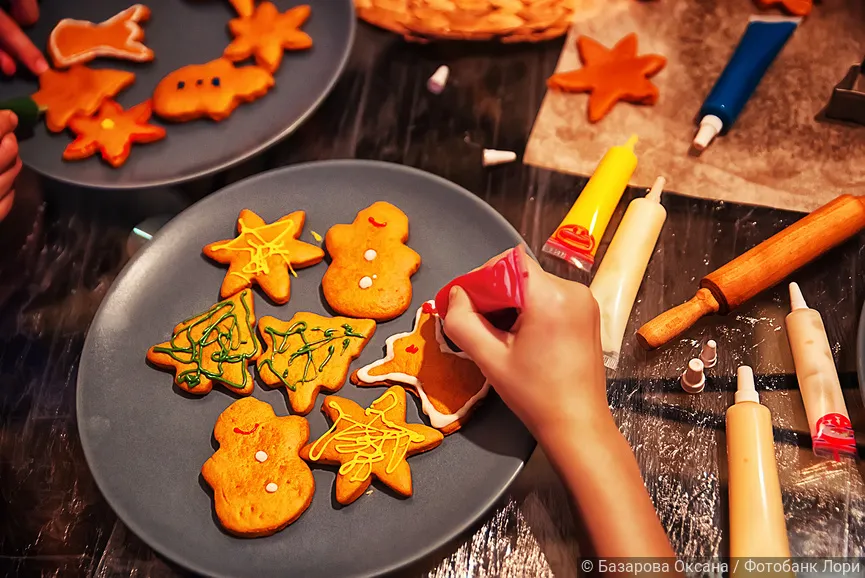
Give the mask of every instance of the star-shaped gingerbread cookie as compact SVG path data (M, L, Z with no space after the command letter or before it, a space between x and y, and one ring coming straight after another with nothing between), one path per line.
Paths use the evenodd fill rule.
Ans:
M237 226L238 236L233 239L211 243L203 248L203 252L207 257L230 266L221 287L221 297L227 297L256 283L275 303L286 304L290 297L290 273L295 274L293 269L307 267L319 263L324 257L324 251L319 247L297 240L301 233L305 219L305 211L296 211L269 225L252 210L243 209L238 217Z
M358 357L375 332L376 324L373 320L338 317L331 318L301 311L286 322L270 316L263 317L259 322L258 327L265 349L258 363L259 375L266 384L273 387L285 386L292 412L305 415L313 409L320 388L332 393L341 389L345 382L351 362Z
M152 113L150 100L125 110L113 100L106 100L95 117L78 116L69 120L69 127L77 136L76 140L69 144L62 155L65 160L80 160L101 152L102 158L114 167L119 167L127 160L133 143L150 143L163 139L167 133L164 128L148 123Z
M119 92L134 82L135 76L132 72L107 69L91 69L82 65L74 65L63 71L51 69L39 76L40 89L32 95L33 102L45 109L46 125L50 131L59 132L65 129L70 119L77 115L89 116L96 112L105 100L115 97Z
M334 396L326 397L321 409L332 422L332 426L324 435L301 451L299 456L308 461L340 466L337 475L335 492L337 501L344 505L350 504L365 492L374 476L400 495L408 497L412 495L411 470L405 458L436 448L444 439L441 433L424 425L406 423L406 396L403 388L394 385L365 410L351 400Z
M620 40L612 49L608 49L593 39L583 36L577 40L577 46L583 67L577 70L558 73L549 78L547 83L549 87L567 92L589 92L588 118L592 122L597 122L605 116L619 100L639 104L655 104L659 95L659 89L648 79L663 69L666 63L666 58L654 54L637 56L637 34L629 34Z
M764 9L779 5L790 14L798 16L805 16L809 14L813 7L813 0L755 0L759 7Z
M423 412L429 417L431 425L447 435L459 429L479 402L487 395L490 385L478 367L465 353L452 351L441 333L440 321L435 309L434 301L428 301L418 310L413 331L394 335L386 339L386 357L356 371L351 380L359 386L373 386L399 384L407 387L421 398Z
M229 28L235 38L225 49L224 56L233 61L241 61L254 55L257 64L273 74L279 67L285 50L302 50L310 48L313 42L310 36L298 28L309 18L312 9L307 5L301 5L280 13L272 2L261 2L250 17L235 18L229 22Z

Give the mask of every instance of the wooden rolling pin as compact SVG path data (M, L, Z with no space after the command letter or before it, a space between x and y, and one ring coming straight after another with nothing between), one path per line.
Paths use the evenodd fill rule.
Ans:
M762 291L775 285L796 270L850 238L865 227L865 197L842 195L820 208L700 280L700 288L692 299L659 315L641 327L637 333L638 342L647 350L660 347L689 328L703 316L715 313L725 314Z

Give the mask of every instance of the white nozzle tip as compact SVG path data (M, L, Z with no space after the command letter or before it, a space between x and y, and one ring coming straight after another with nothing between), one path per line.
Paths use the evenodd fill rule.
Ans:
M699 151L704 151L723 128L723 122L717 117L713 115L708 115L702 118L698 131L692 142L693 147Z
M748 401L759 403L759 396L756 390L754 377L752 368L748 366L740 366L737 371L737 390L735 396L735 402L738 403Z
M483 149L483 166L493 166L512 162L516 160L517 156L515 152L502 150L490 149Z
M791 310L807 309L808 307L800 288L797 283L793 282L789 284L789 289L791 306Z
M689 393L698 393L702 391L705 385L704 364L700 359L694 358L689 361L688 367L682 375L681 379L681 383L684 390Z
M713 368L717 363L717 343L713 340L708 340L703 346L700 356L700 359L703 363L705 368Z
M663 176L658 176L655 181L648 193L647 192L646 198L655 202L660 202L661 195L666 184L666 180Z
M446 85L449 75L449 68L442 64L428 80L427 87L429 91L435 94L440 94Z

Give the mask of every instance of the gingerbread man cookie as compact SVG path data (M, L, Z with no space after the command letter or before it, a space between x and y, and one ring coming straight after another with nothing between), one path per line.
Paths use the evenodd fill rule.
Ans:
M359 212L352 224L341 224L331 227L325 237L326 247L332 258L332 262L325 273L322 282L323 293L330 306L338 313L349 316L385 321L398 316L407 310L412 300L411 276L420 268L421 258L417 253L405 245L409 232L408 218L402 211L390 203L380 201Z
M255 66L235 67L228 59L220 58L205 64L186 66L170 73L160 81L153 93L153 110L161 117L171 121L183 122L207 116L216 122L225 119L243 102L251 102L266 94L274 84L273 78L265 69Z
M334 396L325 397L322 410L332 423L331 428L317 440L301 450L301 457L308 461L340 466L337 475L335 491L336 499L340 504L348 505L362 495L369 486L374 476L400 495L408 497L412 495L411 470L405 458L436 448L442 441L443 437L441 433L424 425L406 423L406 396L403 388L396 386L390 388L365 410L351 400Z
M77 115L89 116L95 113L106 99L113 98L122 90L134 82L135 74L125 71L105 69L91 69L82 65L75 65L64 71L50 69L39 76L40 88L31 98L35 103L45 110L46 126L53 132L59 132L65 129L70 119Z
M268 224L251 210L243 209L238 218L237 225L238 237L209 244L203 248L203 254L219 263L230 264L221 288L221 297L227 297L255 283L276 303L283 304L288 302L290 295L290 272L296 275L293 270L318 264L325 256L321 248L298 240L305 222L305 211L297 211L282 217L274 223Z
M241 395L248 395L253 391L254 383L246 366L259 358L261 347L255 332L255 320L252 290L246 289L214 305L203 313L182 322L174 328L170 340L151 347L147 352L147 360L161 368L175 371L175 385L191 394L204 395L212 390L213 382L219 382L231 391Z
M269 386L285 386L292 412L305 415L313 409L318 392L322 389L331 393L340 390L345 382L351 362L358 357L374 333L376 326L375 321L340 317L329 318L310 313L297 313L287 322L267 316L260 320L258 327L265 350L257 363L260 378Z
M314 479L309 467L299 456L299 451L309 439L309 426L305 419L297 416L277 417L269 404L250 397L233 402L217 419L213 434L220 447L202 466L201 475L212 488L216 514L222 525L228 532L241 537L254 537L270 535L284 528L297 519L311 504L315 488Z
M76 64L85 63L99 57L109 57L140 62L151 61L154 57L154 52L143 44L144 32L138 23L148 20L151 12L148 7L137 3L100 24L74 19L64 19L60 21L49 36L48 51L56 67L63 68Z
M309 18L312 9L307 5L301 5L280 13L272 2L261 2L252 16L233 19L229 23L229 28L235 38L225 49L224 56L233 61L242 61L254 55L256 63L273 74L279 67L285 50L304 50L312 47L313 42L309 35L298 28Z
M125 163L130 153L132 143L150 143L163 139L167 133L164 128L147 123L151 116L151 106L149 100L124 111L122 107L111 99L104 102L96 117L75 117L69 120L69 127L77 136L76 140L69 144L62 155L65 160L78 160L87 158L99 152L104 160L114 167L118 167Z
M417 312L413 331L394 335L387 339L385 357L356 371L351 380L359 386L369 386L399 384L408 388L421 398L423 412L429 417L431 425L446 434L455 432L465 423L476 406L488 393L490 385L478 367L463 352L454 352L448 345L441 332L440 321L435 309L434 301L427 301Z

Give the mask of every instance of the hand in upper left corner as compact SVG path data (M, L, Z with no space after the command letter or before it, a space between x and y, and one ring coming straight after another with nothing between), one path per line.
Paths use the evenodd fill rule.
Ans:
M0 111L0 222L10 213L14 200L14 182L22 167L22 162L18 153L18 143L14 133L18 120L16 115L9 111Z
M0 9L0 73L10 76L16 73L18 61L37 76L49 69L46 59L41 52L22 30L20 26L28 26L33 24L39 19L39 8L36 0L11 0L11 16Z

